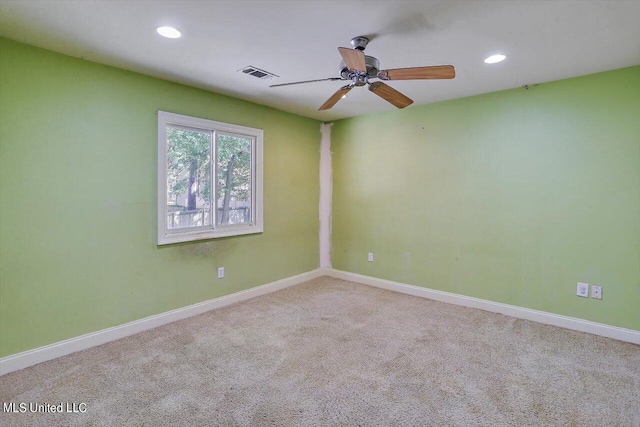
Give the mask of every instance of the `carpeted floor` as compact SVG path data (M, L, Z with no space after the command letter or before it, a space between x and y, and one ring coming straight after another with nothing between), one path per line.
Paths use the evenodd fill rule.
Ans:
M356 426L640 426L640 347L628 343L409 296L325 277L294 287L139 334L0 377L1 402L86 403L86 413L69 414L0 413L0 424L10 426L98 425L193 426L324 426L333 425Z

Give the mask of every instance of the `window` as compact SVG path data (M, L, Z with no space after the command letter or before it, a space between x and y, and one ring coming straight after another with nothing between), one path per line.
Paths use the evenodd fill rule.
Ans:
M262 156L263 134L262 130L159 111L158 116L158 245L263 232L262 211Z

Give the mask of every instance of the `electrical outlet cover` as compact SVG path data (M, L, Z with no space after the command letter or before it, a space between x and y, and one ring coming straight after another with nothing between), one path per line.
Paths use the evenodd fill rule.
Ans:
M588 298L589 296L589 284L585 283L578 282L577 285L577 296Z
M593 285L591 288L591 298L598 299L602 299L602 287L600 286Z

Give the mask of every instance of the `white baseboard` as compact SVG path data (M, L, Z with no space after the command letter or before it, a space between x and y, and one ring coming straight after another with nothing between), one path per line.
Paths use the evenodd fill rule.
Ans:
M226 306L280 290L325 275L402 293L463 306L475 308L537 322L616 339L640 345L640 331L622 328L555 314L480 299L421 287L328 268L321 268L228 295L206 301L84 335L5 357L0 359L0 376L5 374L82 350L103 344L179 320L201 314L214 309Z
M226 306L280 290L328 274L324 268L311 271L231 294L145 318L102 330L5 357L0 359L0 375L2 375L40 363L135 334L182 319L198 315L214 309Z
M513 317L602 336L636 344L640 344L640 331L623 328L555 314L461 295L452 293L425 288L334 269L322 269L322 274L354 282L411 295L430 299L462 306L476 308Z

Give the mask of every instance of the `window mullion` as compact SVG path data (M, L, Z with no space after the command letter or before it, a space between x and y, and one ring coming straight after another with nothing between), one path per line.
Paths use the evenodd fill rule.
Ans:
M210 177L211 181L210 185L211 191L211 207L212 229L216 230L218 222L217 191L218 156L217 131L213 129L211 139L211 172Z

